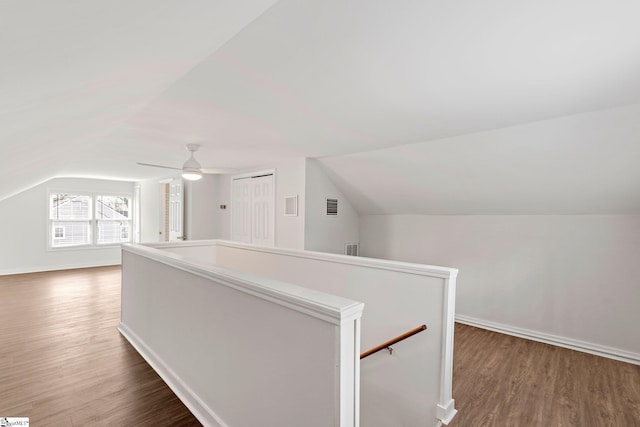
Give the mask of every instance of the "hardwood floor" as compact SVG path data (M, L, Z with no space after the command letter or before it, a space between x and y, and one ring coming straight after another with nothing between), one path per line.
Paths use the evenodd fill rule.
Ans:
M159 377L117 331L120 315L120 267L98 268L8 276L0 276L0 417L29 417L31 426L200 426L198 422Z
M456 323L455 336L453 393L458 413L449 427L486 426L576 426L581 427L616 426L625 427L640 426L640 366L624 363L558 347L497 333Z
M198 422L157 375L117 331L120 313L120 267L108 267L0 277L0 416L28 416L32 426L200 426ZM586 426L640 426L640 367L548 345L457 324L455 335L453 394L459 411L450 427L501 426Z

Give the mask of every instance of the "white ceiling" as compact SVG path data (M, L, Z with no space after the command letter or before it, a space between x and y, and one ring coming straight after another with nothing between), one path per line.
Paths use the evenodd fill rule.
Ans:
M0 141L5 153L0 162L0 199L54 176L93 176L135 180L159 176L163 170L136 166L135 161L179 166L186 159L185 142L204 144L197 156L204 166L246 168L294 157L324 157L322 164L363 213L602 213L605 204L610 212L640 212L639 203L628 202L640 193L638 174L629 170L629 158L636 154L640 133L632 124L640 119L639 109L626 109L631 119L603 113L592 117L624 121L625 132L617 132L615 126L589 127L582 113L640 103L640 2L616 0L474 1L255 0L231 1L59 1L36 5L29 1L5 1L0 4ZM582 162L557 163L557 158L576 154L581 159L607 158L610 162L600 173L585 174ZM527 123L537 135L547 135L542 141L527 137ZM609 156L611 146L630 151ZM576 193L575 174L580 174L580 192ZM578 116L557 121L547 120L572 115ZM558 168L549 174L548 162Z
M632 106L575 115L489 131L349 155L319 159L328 174L360 211L372 214L409 214L416 213L446 215L458 214L640 214L640 103Z

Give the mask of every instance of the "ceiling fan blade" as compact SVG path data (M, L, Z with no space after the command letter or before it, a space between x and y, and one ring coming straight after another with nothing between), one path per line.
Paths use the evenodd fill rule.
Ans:
M161 168L177 170L183 170L180 168L172 167L159 165L144 163L137 162L138 165L154 167Z
M226 168L200 168L201 172L205 174L224 174L236 172L236 169Z

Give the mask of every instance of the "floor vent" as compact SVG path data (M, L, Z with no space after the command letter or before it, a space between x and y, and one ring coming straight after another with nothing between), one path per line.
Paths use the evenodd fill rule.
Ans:
M359 243L355 242L356 243L346 243L345 246L345 254L351 256L358 256L359 254Z

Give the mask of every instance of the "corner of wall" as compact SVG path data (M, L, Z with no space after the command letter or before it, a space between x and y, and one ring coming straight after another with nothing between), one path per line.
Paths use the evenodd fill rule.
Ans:
M306 197L305 202L305 237L304 248L307 250L343 254L345 244L359 242L359 217L357 212L344 194L327 175L317 159L306 159L305 186ZM326 198L334 198L338 200L338 213L335 217L326 214Z

